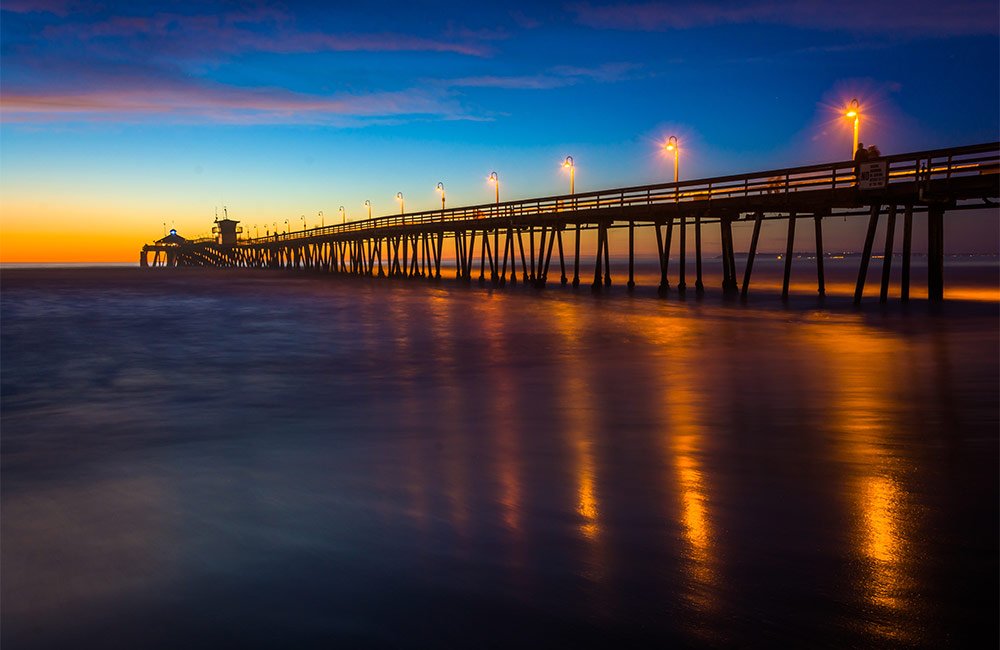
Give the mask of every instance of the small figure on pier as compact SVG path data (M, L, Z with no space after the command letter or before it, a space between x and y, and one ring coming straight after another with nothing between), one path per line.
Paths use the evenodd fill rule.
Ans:
M854 162L859 163L866 162L869 158L869 150L865 148L864 144L862 142L858 142L858 147L855 153L854 158Z

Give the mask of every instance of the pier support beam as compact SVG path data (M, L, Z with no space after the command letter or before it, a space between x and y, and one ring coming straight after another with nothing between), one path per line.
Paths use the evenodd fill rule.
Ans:
M666 295L668 287L666 273L666 267L664 263L663 238L661 231L661 224L657 221L654 225L654 230L656 238L656 243L660 272L660 280L658 288L658 294L662 296Z
M861 260L854 298L854 304L859 305L862 299L864 287L869 266L881 206L878 204L872 206L868 229Z
M903 231L902 269L901 286L901 300L906 303L909 299L910 281L911 247L912 243L912 223L913 205L908 203L905 207Z
M701 240L702 236L701 214L695 216L695 237L696 259L696 291L700 296L704 291L702 264L702 244Z
M560 281L561 285L565 286L568 280L566 274L562 233L564 229L564 225L560 225L557 231L559 260L561 275Z
M782 292L782 300L787 300L789 294L790 276L792 261L794 250L795 225L797 216L795 212L790 212L788 219L788 230L784 266Z
M816 243L817 277L818 287L818 293L820 297L825 297L824 257L824 250L822 236L822 215L814 215Z
M600 290L602 283L602 269L603 245L604 225L600 224L598 227L597 236L597 251L595 265L594 280L592 286L592 291L596 292Z
M943 272L944 252L944 236L943 219L945 212L945 207L942 203L928 205L928 300L932 302L943 302L944 276Z
M746 264L741 292L741 298L747 299L749 285L758 244L763 217L763 212L756 212L755 217L754 224L750 247Z
M683 295L686 290L686 231L686 216L682 215L680 218L679 233L679 267L678 290Z
M579 284L580 251L581 224L577 223L575 227L575 248L574 267L573 286L578 288Z
M883 260L880 294L880 303L884 304L887 302L891 268L891 264L893 255L893 246L897 207L894 203L889 208L888 212Z
M630 292L635 288L634 276L634 230L635 228L634 221L629 221L628 229L629 237L629 277L627 285Z
M721 241L723 261L723 279L722 286L724 294L730 294L738 291L736 276L734 247L731 222L733 217L723 214L720 218Z

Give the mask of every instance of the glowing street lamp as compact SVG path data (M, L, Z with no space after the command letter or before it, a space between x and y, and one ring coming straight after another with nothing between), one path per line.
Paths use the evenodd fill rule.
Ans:
M366 200L364 204L367 208L368 219L370 220L372 218L371 215L371 205L370 200Z
M342 204L339 208L339 211L342 217L342 223L346 225L346 213L345 208Z
M670 136L665 146L665 150L674 154L674 181L676 184L679 180L679 145L676 136Z
M853 145L851 153L851 158L852 160L858 147L859 139L860 113L860 108L858 100L854 97L851 101L845 113L845 117L849 118L853 118Z
M405 214L405 205L402 193L401 192L397 192L395 199L400 202L400 211L401 209L400 215Z
M436 186L436 191L441 195L442 210L445 210L445 200L446 202L445 190L443 182L438 182Z
M499 204L499 180L498 175L496 171L492 171L487 180L491 184L495 185L496 199L496 203Z
M325 218L322 210L320 210L318 214L318 215L321 219L321 227L325 227Z
M575 194L575 168L574 161L571 155L566 157L562 166L564 168L568 168L570 175L570 193L571 195Z

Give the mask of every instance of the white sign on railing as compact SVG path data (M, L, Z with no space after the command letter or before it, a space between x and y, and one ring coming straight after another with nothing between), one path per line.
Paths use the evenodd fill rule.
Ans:
M859 169L858 188L862 190L884 189L887 185L887 162L883 160L881 161L859 163Z

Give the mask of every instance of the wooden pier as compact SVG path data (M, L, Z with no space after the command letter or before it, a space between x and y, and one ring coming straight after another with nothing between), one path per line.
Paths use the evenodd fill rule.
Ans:
M928 214L928 296L933 302L944 299L944 217L947 212L993 206L1000 195L1000 142L887 156L860 164L849 161L686 181L394 215L263 237L239 239L237 222L227 218L217 223L217 237L188 241L174 234L142 248L140 266L296 269L370 276L442 278L442 267L468 282L474 278L500 286L519 281L545 287L556 252L560 283L579 286L581 274L581 232L596 230L592 287L596 291L611 284L609 229L628 228L628 288L635 287L635 229L654 228L660 272L659 291L686 292L689 231L694 228L695 291L704 292L702 234L704 227L720 228L725 294L748 296L763 221L787 221L787 239L783 272L782 297L788 296L796 224L811 220L815 231L818 294L825 295L823 219L850 216L869 219L854 297L860 304L881 216L887 219L879 300L887 301L897 216L903 215L901 300L909 300L913 213ZM732 223L750 219L753 229L741 283L738 279ZM677 240L677 274L671 279L670 267L674 236ZM454 258L441 260L446 238L454 243Z

